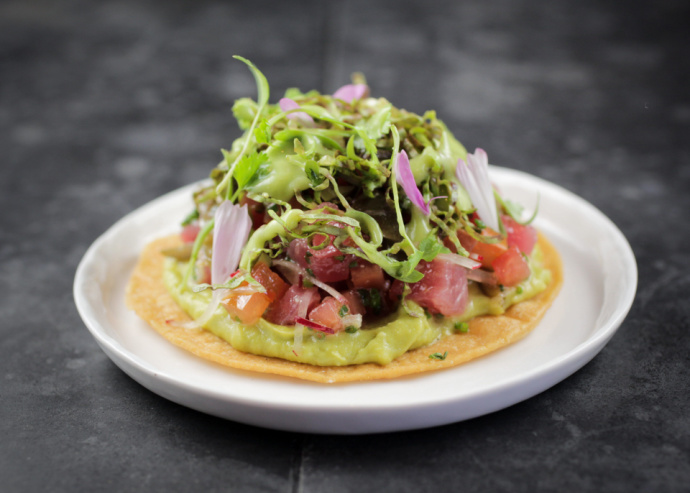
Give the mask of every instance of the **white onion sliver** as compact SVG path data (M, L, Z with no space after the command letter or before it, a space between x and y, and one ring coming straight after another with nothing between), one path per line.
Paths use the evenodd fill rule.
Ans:
M443 254L439 254L436 258L459 265L466 268L471 270L478 269L481 265L480 263L472 259L456 254L448 253Z
M300 266L293 262L284 260L273 260L272 265L278 268L279 271L285 276L289 283L293 285L298 283L299 278L302 274Z
M187 329L198 329L203 327L210 319L213 315L223 299L227 294L228 290L221 289L213 291L211 300L204 311L199 318L186 322L180 323L174 322L170 322L171 325L178 326Z
M350 314L342 317L342 323L345 328L350 327L360 328L362 325L362 314Z
M492 285L497 285L498 282L494 273L485 270L479 269L474 270L467 271L467 279L475 281L480 283Z

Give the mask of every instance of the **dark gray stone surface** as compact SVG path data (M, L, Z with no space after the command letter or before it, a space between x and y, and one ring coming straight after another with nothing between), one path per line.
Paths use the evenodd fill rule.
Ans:
M0 491L332 491L688 491L690 483L690 399L688 395L690 288L688 220L690 175L690 9L687 2L515 1L422 2L404 1L282 2L146 1L65 2L8 0L0 4L0 379ZM76 265L92 241L118 218L167 191L206 176L224 148L239 134L229 109L233 98L254 94L253 80L231 55L250 57L267 74L275 97L291 86L331 91L349 79L350 72L363 70L375 92L412 111L434 108L468 148L484 147L494 162L542 176L582 196L606 213L628 237L639 262L639 289L632 311L613 340L591 363L559 385L521 404L474 420L428 430L360 437L313 436L269 431L214 418L180 407L145 390L118 370L99 349L78 316L70 292Z

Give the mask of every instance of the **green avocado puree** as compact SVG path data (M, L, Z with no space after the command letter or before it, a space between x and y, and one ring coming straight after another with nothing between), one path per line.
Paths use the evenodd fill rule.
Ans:
M485 296L475 283L470 283L470 296L468 306L464 314L456 317L427 317L416 304L408 302L409 308L421 316L412 316L402 308L370 327L351 333L343 331L333 335L327 335L304 327L301 347L295 347L296 327L275 325L263 319L252 326L246 326L232 319L221 306L204 326L211 332L230 343L234 348L244 352L322 366L339 366L372 362L385 365L409 350L428 345L443 336L453 332L456 323L466 321L481 315L500 315L510 306L535 296L546 288L551 279L551 273L542 266L542 255L537 245L530 258L531 276L516 287L508 288L494 297ZM169 292L181 307L193 318L200 318L211 298L210 289L196 294L190 290L179 291L179 287L187 264L168 258L165 266L164 281Z

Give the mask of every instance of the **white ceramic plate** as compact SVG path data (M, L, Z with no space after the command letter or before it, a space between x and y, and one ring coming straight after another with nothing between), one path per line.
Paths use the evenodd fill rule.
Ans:
M540 211L535 225L550 238L563 256L565 281L561 293L539 326L522 341L460 367L397 380L344 384L321 384L234 370L202 360L169 343L126 308L124 301L125 284L144 245L155 238L176 231L180 220L191 210L191 185L168 194L140 208L116 223L89 248L76 271L74 294L79 313L102 349L128 375L155 393L180 404L210 414L263 427L304 432L352 434L414 429L456 422L489 413L525 400L565 379L592 359L613 335L629 311L636 290L637 270L634 255L624 236L608 218L584 200L557 186L518 171L492 167L491 177L507 198L531 207L540 194Z

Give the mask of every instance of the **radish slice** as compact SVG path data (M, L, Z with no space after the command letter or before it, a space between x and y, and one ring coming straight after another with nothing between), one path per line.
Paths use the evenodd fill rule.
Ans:
M494 197L493 188L488 176L488 158L486 153L483 149L477 148L474 154L467 153L467 163L459 158L456 169L456 176L468 193L472 202L476 209L478 215L485 224L495 231L499 231L499 227L497 215L496 202Z
M430 210L417 186L414 178L406 151L402 150L397 156L396 169L396 182L401 185L410 201L422 211L426 215L430 215Z

